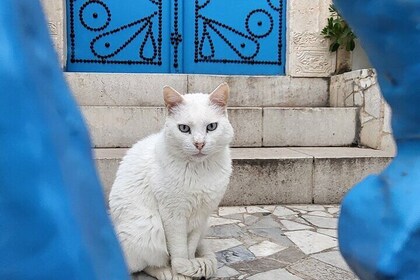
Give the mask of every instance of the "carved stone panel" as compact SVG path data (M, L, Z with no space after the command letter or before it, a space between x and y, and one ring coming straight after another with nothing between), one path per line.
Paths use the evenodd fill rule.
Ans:
M290 76L320 77L329 76L335 71L335 57L331 55L328 49L328 42L322 36L317 33L303 32L291 32L290 41L290 48L288 53Z
M299 1L288 1L288 14L287 29L288 29L287 74L296 77L329 77L335 70L335 54L331 54L328 49L329 45L328 40L324 39L320 33L327 20L329 13L328 8L332 0L301 0Z

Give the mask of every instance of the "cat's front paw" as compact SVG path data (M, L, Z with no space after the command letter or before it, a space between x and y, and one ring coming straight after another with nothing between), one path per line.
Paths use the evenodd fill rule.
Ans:
M172 268L175 272L186 276L193 277L204 277L208 278L215 274L217 270L217 260L212 257L210 258L198 258L190 259L174 258L171 263L172 264Z
M171 269L168 267L148 267L144 269L145 270L143 271L159 280L192 280L192 278L187 276L175 273L173 273Z
M172 270L176 273L184 274L181 272L184 271L185 271L187 267L189 267L191 266L191 262L189 259L179 258L173 258L171 261Z

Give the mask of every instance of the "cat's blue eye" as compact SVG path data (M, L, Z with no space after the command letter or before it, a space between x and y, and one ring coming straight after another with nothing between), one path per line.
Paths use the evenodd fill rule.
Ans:
M218 123L217 125L217 122L213 123L211 123L207 125L207 131L214 131L217 127Z
M184 133L190 133L191 131L190 127L187 125L182 124L178 125L179 130Z

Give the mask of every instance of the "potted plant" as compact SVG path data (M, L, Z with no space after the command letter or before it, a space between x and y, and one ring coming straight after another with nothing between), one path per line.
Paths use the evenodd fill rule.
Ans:
M330 16L327 21L327 25L322 29L321 33L324 37L329 39L331 43L330 44L329 51L337 53L337 61L336 74L340 74L346 72L351 71L351 53L355 48L356 44L355 42L356 36L351 29L347 23L342 17L332 3L329 8Z

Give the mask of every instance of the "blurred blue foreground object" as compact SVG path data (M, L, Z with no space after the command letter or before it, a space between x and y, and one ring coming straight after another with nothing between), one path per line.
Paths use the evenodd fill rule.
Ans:
M397 155L390 165L378 176L370 176L353 188L344 198L339 225L339 238L340 250L348 263L361 279L399 279L416 280L420 279L420 80L420 0L415 0L336 0L336 6L361 40L370 59L377 71L382 93L392 109L392 126L397 145Z
M0 0L0 279L128 279L123 257L106 211L102 190L96 174L91 154L90 140L82 118L62 76L49 36L39 2L35 0Z

